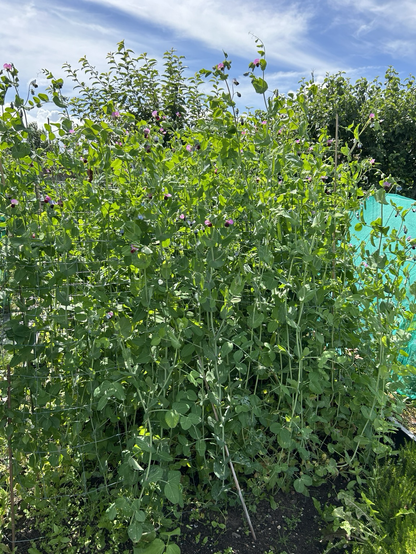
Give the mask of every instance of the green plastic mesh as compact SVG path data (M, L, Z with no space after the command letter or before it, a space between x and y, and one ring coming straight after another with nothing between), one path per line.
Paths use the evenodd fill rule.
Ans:
M379 202L374 197L370 197L363 202L363 213L358 212L352 217L351 232L351 245L357 248L357 264L363 264L360 246L364 242L366 251L371 254L378 250L390 257L394 255L386 248L384 249L386 238L382 237L372 244L370 236L372 228L370 224L380 218L382 227L388 228L389 235L395 230L398 237L406 237L407 246L405 250L408 262L403 268L406 272L406 278L403 272L403 278L406 279L407 296L403 304L403 308L408 310L415 301L414 296L410 291L411 284L416 283L416 246L411 243L412 239L416 239L416 201L396 194L385 194L386 203ZM403 325L411 335L406 350L407 356L401 356L400 361L404 364L412 367L406 379L403 394L412 398L416 398L416 371L412 368L416 367L416 317L410 325L408 320L403 320Z

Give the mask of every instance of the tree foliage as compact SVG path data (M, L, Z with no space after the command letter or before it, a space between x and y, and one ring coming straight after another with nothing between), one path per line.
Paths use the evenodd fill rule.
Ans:
M411 76L402 82L394 69L390 67L386 72L384 83L380 82L378 78L371 82L363 77L352 84L341 72L333 75L327 75L322 84L312 82L302 83L301 88L307 99L309 128L313 137L317 138L323 129L327 129L330 137L335 138L336 113L339 119L339 139L342 144L348 144L350 148L355 146L354 154L362 159L366 158L375 159L373 171L368 174L368 185L377 183L381 179L393 177L405 195L416 198L416 93L415 78ZM355 137L352 130L358 126L366 127L359 140ZM375 116L369 125L367 125L371 113Z

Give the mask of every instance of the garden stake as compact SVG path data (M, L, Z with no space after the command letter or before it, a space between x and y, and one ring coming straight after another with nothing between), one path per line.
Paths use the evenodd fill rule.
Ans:
M226 444L224 444L224 448L227 456L229 459L229 464L233 477L236 488L240 499L247 522L254 540L257 540L256 536L243 496L234 468L229 452L228 448ZM216 422L219 422L219 420L216 409L212 401L211 404ZM203 373L204 384L208 392L210 392L210 388Z
M14 486L13 476L12 455L11 438L9 435L8 440L9 468L9 477L10 495L11 517L12 537L11 542L12 552L14 552L15 544L15 525ZM7 365L8 396L8 409L11 410L11 384L10 365ZM8 420L8 425L11 425L11 418L9 415Z

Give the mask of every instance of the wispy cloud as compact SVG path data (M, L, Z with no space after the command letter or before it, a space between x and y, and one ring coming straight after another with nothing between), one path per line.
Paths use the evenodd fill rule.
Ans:
M177 36L191 38L214 50L228 50L250 59L255 51L253 38L250 34L258 35L267 47L269 59L277 61L286 67L294 67L303 68L322 63L323 59L308 37L309 31L309 24L315 13L312 2L299 2L291 3L281 0L270 2L262 0L251 2L247 0L230 0L226 3L219 0L176 0L172 8L172 0L155 0L150 3L131 0L88 0L88 2L107 6L128 14L136 20L171 29Z

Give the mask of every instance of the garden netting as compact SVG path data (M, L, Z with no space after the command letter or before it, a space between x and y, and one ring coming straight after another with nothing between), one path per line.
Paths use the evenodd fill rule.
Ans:
M351 245L357 249L357 264L367 265L366 257L377 252L380 256L385 255L388 260L395 255L389 245L390 237L405 238L405 254L407 259L400 277L406 281L407 296L402 303L403 309L413 311L414 299L412 284L416 282L416 246L413 241L416 237L416 201L396 194L388 193L384 194L381 189L378 197L371 196L363 200L362 211L354 214L351 224ZM413 367L406 379L406 386L402 392L412 398L416 398L416 374L413 369L416 365L416 324L414 320L409 326L409 320L403 319L403 326L409 333L409 341L404 355L400 359L402 363ZM380 237L376 239L371 237L375 222L380 233ZM360 245L365 244L364 250Z

